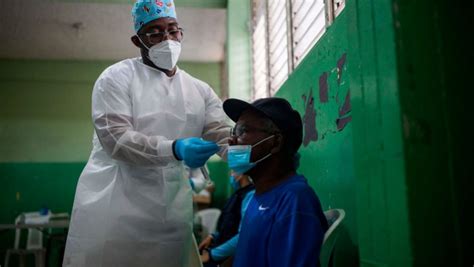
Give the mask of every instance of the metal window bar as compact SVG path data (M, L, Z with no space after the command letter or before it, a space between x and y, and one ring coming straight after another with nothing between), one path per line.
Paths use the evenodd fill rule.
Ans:
M294 58L293 53L294 55L293 36L292 32L293 26L293 16L292 16L294 8L293 3L293 1L287 1L287 16L288 20L287 31L290 34L287 34L288 38L287 43L288 41L288 62L289 74L294 70L295 66Z

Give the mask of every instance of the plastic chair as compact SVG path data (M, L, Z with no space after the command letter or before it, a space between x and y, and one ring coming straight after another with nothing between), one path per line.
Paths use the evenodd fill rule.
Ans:
M341 209L332 209L324 212L326 219L329 225L329 227L324 236L323 242L320 254L320 267L328 267L333 266L334 249L337 240L338 234L342 228L338 227L341 223L345 216L345 211Z
M217 222L221 212L219 209L213 208L207 208L209 209L204 209L197 212L196 215L200 217L201 219L201 223L203 227L203 238L207 236L209 234L215 232L217 226Z
M35 266L44 267L45 263L46 251L43 247L43 233L36 229L28 229L28 233L26 245L26 249L20 248L21 234L21 229L15 229L14 249L8 249L6 253L4 266L7 267L9 266L10 255L15 254L19 256L19 266L21 267L25 266L26 260L27 255L32 254L35 256ZM44 223L48 222L50 214L46 215L42 215L38 212L29 212L18 215L15 220L15 224L26 223L30 224L39 223Z

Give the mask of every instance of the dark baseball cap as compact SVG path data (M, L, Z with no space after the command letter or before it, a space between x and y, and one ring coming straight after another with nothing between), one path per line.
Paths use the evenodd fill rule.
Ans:
M278 128L286 138L288 144L289 152L296 153L301 145L302 141L302 121L299 112L293 109L288 101L284 98L272 97L267 98L262 98L250 103L237 99L230 98L224 101L223 108L225 112L232 121L237 122L242 113L247 110L252 110L270 119Z

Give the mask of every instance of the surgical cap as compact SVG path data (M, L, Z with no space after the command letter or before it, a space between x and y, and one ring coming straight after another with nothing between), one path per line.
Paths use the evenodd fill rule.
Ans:
M138 32L142 26L151 21L160 18L165 17L169 17L177 19L175 7L173 0L137 0L134 5L132 9L132 14L135 32Z

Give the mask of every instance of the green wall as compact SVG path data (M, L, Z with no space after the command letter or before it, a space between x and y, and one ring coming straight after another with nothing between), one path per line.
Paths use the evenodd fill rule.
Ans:
M360 0L348 3L349 19L348 38L352 41L349 60L355 63L352 67L351 86L354 121L354 159L357 182L357 199L360 266L413 266L408 215L409 206L406 193L405 161L403 156L402 129L399 101L399 86L397 81L395 39L391 1Z
M474 6L473 1L423 1L393 0L393 6L398 60L397 69L399 76L400 104L402 113L404 152L408 191L410 228L413 253L413 266L472 266L474 262L473 248L474 240L473 217L474 193L474 168L472 162L474 147L474 142L468 127L473 121L470 109L473 97L471 77L474 58L472 51L474 44L472 31Z
M324 208L343 208L347 212L343 227L343 235L338 241L336 252L336 266L471 266L473 262L472 247L474 240L472 208L473 200L473 167L472 162L473 140L466 131L473 119L469 109L472 96L472 87L469 76L473 59L473 42L466 32L466 25L473 25L473 3L435 1L370 0L346 1L346 8L290 77L277 94L288 99L302 113L305 126L305 138L309 143L301 148L302 159L299 171L306 175L321 199ZM342 131L337 123L345 122L352 119ZM349 96L349 104L345 103L344 96Z
M468 112L472 95L472 86L468 78L473 60L473 42L464 26L473 24L472 13L474 9L472 2L452 1L359 0L349 2L350 17L348 38L352 41L349 59L359 63L353 69L357 75L351 76L351 87L354 118L354 144L357 187L360 262L362 266L471 266L474 261L472 254L472 245L474 241L472 206L474 198L472 193L474 172L472 162L473 141L466 131L466 127L472 119Z
M251 82L251 58L250 17L251 11L250 0L228 0L227 15L227 33L226 52L227 62L226 62L228 85L228 92L230 97L246 100L250 100Z

